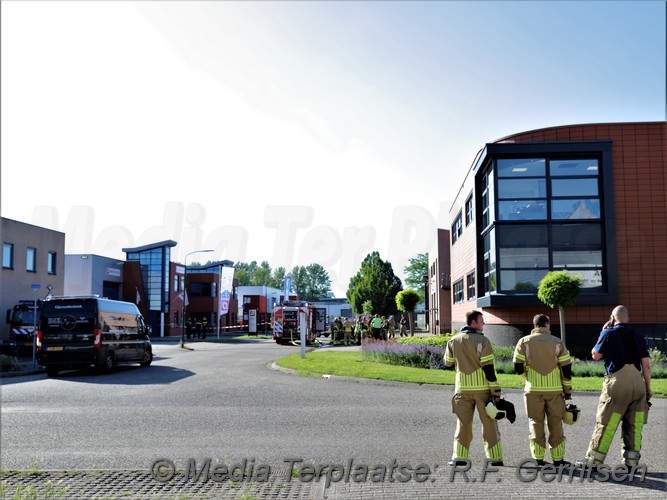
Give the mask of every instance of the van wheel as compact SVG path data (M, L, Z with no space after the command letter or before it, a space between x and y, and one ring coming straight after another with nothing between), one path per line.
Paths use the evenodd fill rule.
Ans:
M103 361L98 367L101 372L106 373L110 372L113 367L114 363L114 359L113 354L114 353L108 352L105 357Z
M148 350L145 350L143 358L141 362L140 361L140 366L145 367L149 367L152 362L152 351Z
M58 375L59 374L59 370L58 368L48 367L47 369L46 367L46 372L49 377L54 377Z

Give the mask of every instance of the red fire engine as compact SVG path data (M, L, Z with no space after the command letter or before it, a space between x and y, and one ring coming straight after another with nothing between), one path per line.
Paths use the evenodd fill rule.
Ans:
M22 351L31 350L33 345L33 331L38 319L42 301L38 299L36 310L35 307L35 302L31 300L21 300L18 304L14 305L12 309L7 309L6 321L9 325L9 336L10 346L13 351L17 353Z
M306 343L315 341L317 332L316 315L316 308L304 302L285 302L287 303L275 306L272 315L273 339L279 344L286 344L300 340L300 333L302 327L306 329Z

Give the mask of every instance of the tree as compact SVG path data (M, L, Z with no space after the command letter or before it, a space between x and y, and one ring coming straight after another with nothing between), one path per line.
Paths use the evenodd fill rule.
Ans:
M553 271L548 273L540 282L537 294L538 298L549 307L554 308L558 307L560 324L561 340L566 343L565 321L564 314L564 307L574 305L576 299L580 292L582 284L580 276L576 275L570 276L567 271Z
M279 267L275 269L271 278L269 286L282 290L284 287L284 279L286 276L286 271L284 267Z
M272 272L271 267L267 261L263 261L260 266L255 268L253 274L251 278L251 285L258 286L269 286L271 282L271 276Z
M234 277L239 280L239 286L246 286L250 285L250 280L252 279L253 267L251 266L257 267L257 262L253 261L249 265L244 262L237 262L234 266Z
M414 335L414 323L413 318L414 310L421 301L421 295L415 289L406 289L397 293L395 299L398 309L408 312L411 336Z
M362 305L362 313L369 317L372 316L373 312L373 305L371 300L366 300Z
M363 312L363 303L369 300L372 302L373 312L382 315L395 314L396 310L395 296L402 288L401 280L394 273L391 264L382 260L377 251L367 255L361 264L360 269L356 275L352 277L346 294L348 301L352 306L354 313L358 314Z
M409 265L404 267L405 281L406 286L415 290L420 294L421 298L420 302L424 302L425 290L424 276L428 274L428 262L429 260L428 253L419 253L416 257L408 259Z
M331 281L327 271L319 264L311 264L305 267L299 266L295 266L289 274L292 279L292 289L299 297L302 300L311 302L326 298L331 290Z

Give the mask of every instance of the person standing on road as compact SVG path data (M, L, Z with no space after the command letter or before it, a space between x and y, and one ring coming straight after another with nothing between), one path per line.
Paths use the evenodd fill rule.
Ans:
M534 328L529 335L520 339L516 346L513 359L516 373L525 376L524 401L529 422L530 444L531 455L538 465L545 465L546 444L545 421L549 432L549 449L554 466L569 464L564 460L565 448L565 437L563 431L563 418L565 414L565 400L571 399L572 384L571 379L571 357L564 343L550 333L550 318L543 314L536 314L533 319Z
M648 403L652 395L651 388L651 370L647 343L643 336L629 326L629 311L624 305L618 305L612 312L611 318L606 324L591 352L592 358L596 360L603 359L606 373L599 401L595 427L584 460L575 463L579 466L596 466L603 463L619 423L622 425L622 455L625 465L631 467L638 465L640 457L642 430L647 417Z
M486 405L493 395L496 403L500 400L501 390L497 380L494 364L494 356L491 342L483 335L484 321L482 313L478 311L471 311L466 314L466 326L447 343L444 359L446 367L456 366L455 394L452 399L452 411L457 415L457 426L454 441L452 458L447 464L452 465L465 465L469 455L469 448L473 438L472 426L475 407L482 423L483 435L486 457L492 460L491 465L503 466L503 453L497 421L491 418L486 411Z

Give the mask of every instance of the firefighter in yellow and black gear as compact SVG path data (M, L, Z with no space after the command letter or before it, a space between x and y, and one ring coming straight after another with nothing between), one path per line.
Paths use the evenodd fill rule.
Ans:
M488 415L485 407L492 395L498 401L501 394L495 371L492 344L483 334L484 320L482 313L476 310L466 313L466 326L447 343L444 362L447 367L455 366L456 373L455 392L452 402L452 410L457 416L457 425L453 448L452 460L448 461L449 465L461 465L467 463L472 436L474 411L476 407L482 424L486 457L492 460L491 465L502 466L503 455L498 423Z
M643 427L647 420L651 396L651 376L650 357L646 339L629 325L629 312L626 306L620 305L614 308L610 320L605 324L591 353L593 360L603 359L606 373L598 405L595 428L584 460L575 462L575 465L596 466L604 463L615 433L619 425L621 426L622 440L621 444L622 458L625 465L631 468L639 465Z
M544 460L547 449L547 441L545 427L545 419L549 435L548 440L549 449L554 465L569 464L564 459L566 441L563 430L563 419L565 415L565 400L571 399L572 384L571 379L571 357L563 341L550 333L550 318L543 314L536 314L533 319L534 328L529 335L521 338L516 345L513 359L516 373L525 376L524 399L529 425L531 455L538 465L546 465Z

